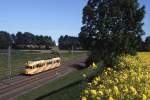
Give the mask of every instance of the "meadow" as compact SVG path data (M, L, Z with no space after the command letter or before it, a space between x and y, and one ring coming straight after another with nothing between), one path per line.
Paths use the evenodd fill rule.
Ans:
M134 100L149 100L150 98L150 52L139 52L136 56L124 55L118 57L118 60L114 68L108 66L106 67L102 67L98 64L84 69L82 70L77 70L69 74L59 78L41 87L31 91L17 98L19 100L24 100L28 98L30 100L36 99L49 100L79 100L99 100L103 99L110 100ZM68 60L68 58L73 58L73 59L81 56L81 54L75 56L71 56L71 55L67 53L65 54L64 55L64 59ZM89 78L92 77L94 78Z
M63 77L55 81L54 82L59 83L52 87L50 86L54 83L53 82L36 90L34 90L18 98L18 100L24 98L28 98L33 99L34 97L39 98L43 100L104 100L131 100L135 99L136 100L149 100L150 98L150 80L150 52L140 52L136 55L138 56L122 55L122 56L118 58L118 62L116 64L116 68L113 69L109 67L101 67L101 65L94 65L94 70L93 68L93 64L92 66L82 70L78 70ZM96 76L91 80L89 80L89 77L93 77L91 76ZM92 71L92 69L94 73L95 74L91 75ZM58 85L61 83L63 85Z
M23 73L25 64L29 61L39 60L44 59L48 59L53 57L60 56L62 59L62 63L66 62L64 61L75 59L81 56L87 55L85 54L87 53L77 52L79 53L74 52L73 54L68 52L63 52L59 54L55 52L48 52L32 51L24 51L16 50L12 50L11 55L11 61L12 75L16 75L22 73ZM9 76L9 72L10 68L8 68L8 57L7 50L0 50L0 78L5 78Z

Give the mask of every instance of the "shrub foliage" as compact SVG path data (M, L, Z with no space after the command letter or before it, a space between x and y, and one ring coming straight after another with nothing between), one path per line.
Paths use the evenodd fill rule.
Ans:
M118 68L117 70L108 67L98 76L94 78L91 82L87 83L87 87L83 90L83 94L82 95L85 100L87 99L90 100L99 100L103 99L110 100L149 100L150 98L150 69L150 59L146 59L150 57L149 54L145 53L141 53L140 55L136 56L124 55L118 58L120 59L116 65Z

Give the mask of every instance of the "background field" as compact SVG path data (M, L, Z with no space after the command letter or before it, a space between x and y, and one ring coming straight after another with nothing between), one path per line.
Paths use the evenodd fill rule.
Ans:
M22 73L24 69L25 63L27 63L27 61L39 60L44 59L48 59L53 57L60 56L62 59L62 64L65 61L73 59L77 59L82 56L84 56L87 54L82 52L77 52L71 53L67 51L65 53L64 51L58 54L59 53L48 51L49 50L43 51L45 50L39 51L31 51L29 50L25 51L27 50L22 51L18 50L12 50L11 55L11 61L12 71L12 75L16 75ZM7 50L0 50L0 78L8 77L9 73L8 62L8 57Z
M78 100L82 99L80 97L81 92L84 88L86 86L84 86L86 81L84 81L93 77L99 73L103 70L103 67L100 67L100 64L98 68L93 70L93 69L94 68L90 67L80 70L76 70L70 73L55 80L51 82L51 81L45 85L43 85L43 86L36 89L32 90L27 93L26 93L23 95L16 98L18 100L27 100L25 99L32 100ZM86 78L82 76L84 75L82 74L86 74Z

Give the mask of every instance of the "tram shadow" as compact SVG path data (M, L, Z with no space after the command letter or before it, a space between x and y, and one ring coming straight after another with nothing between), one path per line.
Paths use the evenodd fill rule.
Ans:
M78 70L82 70L82 69L86 68L85 62L81 62L77 64L73 64L71 67L72 67Z

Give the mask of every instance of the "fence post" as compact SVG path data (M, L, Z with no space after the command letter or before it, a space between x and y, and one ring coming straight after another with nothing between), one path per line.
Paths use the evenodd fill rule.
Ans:
M9 44L8 51L8 63L9 75L9 79L11 80L12 71L11 60L11 46Z

